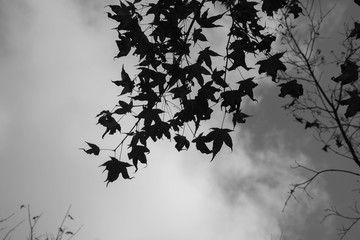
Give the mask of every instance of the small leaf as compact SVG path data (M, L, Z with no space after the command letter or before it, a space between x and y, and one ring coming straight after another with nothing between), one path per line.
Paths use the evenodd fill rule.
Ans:
M224 14L225 13L217 15L216 16L208 17L208 13L209 9L208 9L200 16L202 17L196 17L196 20L199 25L203 28L212 28L222 26L220 25L215 25L214 22L220 19L221 19Z
M84 148L80 148L80 149L85 151L88 155L89 154L99 155L100 151L100 148L96 145L92 143L86 142L89 146L91 148L86 150Z
M358 69L359 67L353 62L349 60L346 60L345 63L344 63L340 65L342 74L339 76L335 78L333 78L333 81L337 82L341 82L341 85L343 85L355 82L357 79L358 81Z
M208 142L208 140L206 136L203 136L203 133L200 133L199 136L193 139L192 142L194 142L196 145L197 150L198 150L202 153L206 154L210 154L212 151L207 147L206 142Z
M117 131L121 132L121 127L118 123L111 115L112 114L108 112L104 112L100 117L98 121L98 124L100 124L105 127L106 127L106 130L102 136L103 139L108 132L111 136L112 135Z
M119 58L128 55L131 49L131 43L130 39L127 38L122 36L120 39L121 40L116 40L116 43L119 50L119 52L115 58Z
M286 95L290 95L292 97L297 99L301 96L303 95L303 87L301 84L297 83L297 80L291 80L291 81L277 85L281 87L279 96L284 98Z
M187 149L189 148L190 144L190 143L186 138L185 136L177 135L174 138L174 139L176 142L175 148L179 151L185 150L184 147Z
M213 146L212 151L213 155L211 161L213 160L217 153L221 150L223 143L224 143L232 150L233 145L231 137L229 134L232 130L228 129L212 128L211 128L213 131L209 133L206 137L206 140L209 142L213 141Z
M150 151L147 147L140 145L131 145L132 149L131 152L128 153L128 158L133 160L133 164L135 167L135 173L138 169L138 167L137 166L139 161L144 164L147 164L147 159L145 154L150 152Z
M263 0L262 9L262 11L266 13L269 16L273 16L273 12L277 12L280 9L286 6L286 0Z
M360 113L360 97L357 92L358 91L347 91L347 92L350 97L350 98L343 100L339 101L339 104L342 105L346 105L348 106L345 113L345 117L348 118L355 116L359 111Z
M119 161L119 160L114 157L110 157L111 160L108 161L99 166L99 167L103 166L105 167L104 171L108 171L107 179L104 181L108 183L106 185L107 187L110 182L113 182L118 179L120 173L121 173L123 178L126 179L132 179L132 177L129 177L127 170L127 167L133 166L132 165L126 162Z
M120 95L126 94L127 93L131 93L134 87L135 86L133 80L132 82L128 74L125 70L124 65L122 66L121 77L122 79L119 81L111 81L118 86L122 86L123 88L123 89Z
M248 78L244 80L236 82L241 85L239 86L238 91L241 92L242 96L243 96L247 95L251 100L256 101L258 100L254 99L253 93L253 89L257 86L259 85L252 80L255 78L251 77L253 78Z
M197 61L200 65L203 61L210 69L212 69L212 65L211 56L222 56L217 53L211 50L210 51L210 47L206 47L205 49L199 52L199 56L197 60Z
M195 45L197 41L207 41L207 38L202 34L202 30L201 28L199 29L195 29L193 33L193 39L194 45Z
M272 77L272 81L276 82L277 72L279 70L286 71L287 68L286 67L280 60L281 57L283 56L284 52L280 53L278 53L272 56L265 60L257 61L259 62L255 63L260 65L259 72L259 74L266 72L265 73L268 75Z
M120 108L117 109L113 112L120 115L122 115L127 113L131 113L131 111L133 106L133 102L131 101L129 104L123 101L119 100L119 104Z
M226 111L230 112L237 111L240 109L240 105L242 100L243 92L238 90L227 90L229 91L222 92L220 95L223 100L222 104L221 102L221 107L226 107L224 108L231 107Z
M248 117L252 117L251 116L244 113L240 110L233 114L233 118L232 121L235 128L236 123L244 123L246 122L246 118Z

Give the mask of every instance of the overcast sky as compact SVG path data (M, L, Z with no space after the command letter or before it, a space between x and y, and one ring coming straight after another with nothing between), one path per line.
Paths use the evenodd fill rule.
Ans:
M344 206L351 205L355 195L347 194L352 184L356 186L355 179L321 178L309 189L315 199L308 199L305 194L298 194L298 202L292 200L285 212L281 212L291 184L305 178L303 172L290 169L295 161L321 168L328 166L335 160L320 150L322 146L313 141L311 133L305 133L279 106L284 102L276 97L278 88L260 87L258 93L260 102L252 107L253 116L251 123L236 131L233 152L225 148L211 164L209 157L192 150L178 154L173 143L163 142L152 145L147 169L140 168L134 179L117 181L106 188L104 181L106 176L98 166L109 159L105 154L100 157L88 156L77 148L86 146L84 141L99 142L103 129L96 125L95 115L105 108L112 108L119 90L110 81L119 77L122 64L132 65L131 60L112 60L117 53L115 42L116 33L110 30L116 24L107 18L105 6L112 1L80 0L0 0L0 219L14 212L17 216L9 223L14 223L26 217L26 210L19 207L23 204L30 204L33 215L42 213L38 232L54 233L69 205L76 222L68 222L72 229L85 225L75 239L88 240L194 239L199 240L277 240L282 235L284 240L316 239L320 240L337 239L335 228L340 223L330 220L320 224L324 209L334 204ZM351 9L345 0L335 11L330 31L337 32L342 25L342 16ZM27 231L27 225L23 224L13 239L21 239ZM350 234L348 239L356 239L356 234Z

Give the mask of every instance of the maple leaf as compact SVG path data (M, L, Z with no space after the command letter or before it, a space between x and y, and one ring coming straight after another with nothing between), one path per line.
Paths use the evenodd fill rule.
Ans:
M210 28L219 27L222 25L215 25L214 22L220 19L221 19L224 14L224 13L215 16L209 17L208 18L208 13L209 9L208 9L200 16L202 17L196 17L196 20L199 25L203 28Z
M210 47L206 47L206 48L199 52L199 55L197 61L200 65L203 61L210 69L212 69L212 65L211 56L222 56L217 53L211 50L210 51Z
M254 78L252 77L253 78L248 78L244 80L239 81L236 83L240 84L238 90L241 94L243 96L248 95L250 99L254 100L252 101L257 101L253 96L253 90L258 84L254 82L253 81Z
M179 151L180 151L184 150L184 146L187 149L189 149L190 143L185 136L182 136L177 134L174 138L174 139L176 142L175 148Z
M246 56L244 50L244 45L240 40L236 40L230 45L229 49L231 49L233 50L227 57L233 60L233 65L229 68L227 69L230 71L234 70L240 66L247 70L249 70L252 68L247 67L246 61L245 60Z
M355 82L357 79L358 81L358 66L353 62L349 60L346 60L345 63L344 63L340 65L342 74L338 77L331 79L336 82L341 82L341 85L344 85Z
M156 109L148 108L144 107L142 112L139 113L135 118L144 119L144 126L150 126L152 122L158 123L156 122L161 122L161 118L160 118L159 114L163 113L164 111L160 109Z
M251 116L244 113L240 110L236 112L233 115L232 121L235 128L236 124L237 123L244 123L246 122L246 118L248 117L252 117Z
M114 157L111 157L110 155L111 160L108 161L99 166L99 167L104 166L105 168L103 172L106 171L108 171L107 179L104 181L108 183L106 185L107 187L110 182L113 182L118 179L120 173L124 179L131 179L134 177L130 177L127 171L127 167L133 166L132 165L126 162L119 161L119 160Z
M198 29L194 29L193 35L193 39L194 45L195 45L197 41L207 41L207 39L202 33L202 29L200 28Z
M242 100L243 92L238 90L227 90L229 91L222 92L220 95L223 100L222 104L221 102L221 107L225 107L225 108L229 106L230 107L228 111L228 112L237 111L240 109L240 105Z
M281 87L279 96L284 98L286 95L290 95L292 97L297 99L298 98L303 95L303 87L301 84L297 83L297 80L291 80L291 81L277 85Z
M171 138L170 132L169 130L171 126L169 123L161 121L159 121L154 124L150 126L148 125L143 127L142 130L144 130L147 134L147 135L151 137L154 142L158 141L157 140L157 139L161 139L163 136L163 135L169 139Z
M128 55L131 49L131 40L126 37L122 36L121 35L120 40L116 40L116 43L119 50L119 52L115 58L119 58Z
M360 23L356 22L353 24L355 25L354 28L350 33L348 38L355 37L356 37L356 39L360 38Z
M148 138L148 136L145 131L136 131L133 135L132 139L130 143L130 146L134 146L138 144L139 142L145 146L147 145L147 142L146 142Z
M259 51L263 51L270 52L271 48L271 46L272 42L276 40L276 37L270 34L266 35L261 41L261 42L258 43L257 48Z
M131 111L133 106L133 102L131 101L129 104L123 101L120 100L118 101L120 108L117 109L113 112L120 115L122 115L127 113L131 113Z
M118 130L120 133L121 131L121 127L116 120L112 117L110 112L106 111L104 112L103 112L98 120L98 123L96 124L100 124L105 127L106 127L106 130L102 136L103 139L108 132L111 136L112 135Z
M179 98L183 101L185 101L187 100L187 96L190 92L191 94L191 90L189 86L185 84L182 85L174 88L169 91L170 92L174 95L173 96L172 98L175 99Z
M350 98L343 100L339 101L339 104L342 105L346 105L348 106L346 110L345 115L346 118L353 117L356 113L360 111L360 99L359 95L357 91L347 91L347 92L350 97Z
M206 100L208 99L214 102L218 102L214 94L220 91L218 88L211 86L213 82L209 81L200 89L199 88L198 95L199 97L204 99Z
M214 130L210 132L206 137L207 142L213 142L212 152L213 154L211 161L213 160L217 153L221 150L223 143L224 143L232 150L233 145L231 137L229 134L232 130L228 129L212 128L210 129Z
M126 94L127 93L131 93L134 87L135 86L133 80L132 82L128 74L125 70L123 64L122 68L121 77L123 79L116 81L111 81L118 86L122 86L123 88L123 89L120 95Z
M255 63L260 65L259 72L259 74L266 72L265 73L268 75L272 77L272 81L276 82L277 72L279 70L286 71L287 68L286 67L280 60L281 57L283 56L284 52L280 53L278 53L272 56L267 59L258 61L259 62Z
M211 73L204 67L200 65L202 64L196 63L195 64L189 65L184 68L184 69L188 75L187 78L190 82L192 79L192 78L196 78L200 86L203 86L204 84L204 80L203 75L211 75Z
M218 85L224 88L228 87L228 85L225 81L222 76L226 73L225 72L224 70L217 71L216 67L212 73L212 77L211 75L213 81Z
M208 142L208 138L205 136L203 136L203 133L200 133L199 136L193 139L192 142L194 142L196 146L197 150L198 150L202 153L206 154L210 154L212 151L207 147L206 142Z
M88 155L89 154L99 155L100 151L100 149L97 145L92 143L86 142L89 146L91 148L86 150L84 148L80 148L80 149L85 151Z
M280 8L282 8L286 6L286 0L263 0L262 9L262 11L266 13L269 16L273 16L273 12L277 12Z
M138 169L138 167L137 166L139 161L144 164L147 164L147 159L145 153L149 153L150 151L147 147L140 145L130 145L131 149L132 148L131 152L128 153L128 158L133 160L133 164L135 167L135 173Z

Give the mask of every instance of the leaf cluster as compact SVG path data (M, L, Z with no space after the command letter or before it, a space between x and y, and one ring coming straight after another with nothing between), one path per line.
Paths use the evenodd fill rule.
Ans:
M107 134L120 136L119 144L112 150L115 156L102 165L108 172L107 183L115 181L121 173L123 178L130 179L126 169L131 166L122 161L122 150L118 156L116 151L127 143L129 151L127 156L137 172L138 163L147 164L147 155L150 151L147 146L148 140L156 141L164 139L174 140L176 149L180 151L189 149L192 145L203 154L212 154L212 161L224 144L232 149L233 145L230 133L234 130L224 126L224 120L220 126L211 126L206 130L203 123L212 119L215 111L223 111L226 117L230 115L233 129L238 124L245 123L249 115L243 112L243 102L245 98L256 101L254 90L258 85L257 79L264 73L276 83L278 71L285 71L286 67L281 60L283 53L272 53L272 44L277 38L267 30L265 23L262 19L271 17L281 9L286 9L294 17L298 17L301 10L296 0L288 1L263 0L259 2L244 0L233 1L199 0L122 1L117 5L108 5L108 16L118 25L114 28L118 35L116 42L118 52L115 58L124 59L132 54L139 60L136 69L131 70L123 65L121 71L121 79L112 82L119 88L119 102L112 110L103 110L98 116L98 123L106 128L103 137ZM281 87L281 96L289 95L296 98L301 95L300 86L290 82ZM224 36L226 44L222 46L213 46L210 38L217 31L227 32ZM123 133L120 125L123 118L129 119L135 124L127 131ZM254 75L248 78L230 79L232 72L241 72ZM90 149L84 151L89 154L99 155L100 147L89 144ZM249 66L250 55L260 59L255 65Z

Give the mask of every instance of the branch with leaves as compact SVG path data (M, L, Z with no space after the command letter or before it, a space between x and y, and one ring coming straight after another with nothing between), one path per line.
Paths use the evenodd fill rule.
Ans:
M118 35L117 45L120 52L115 57L121 59L131 55L137 57L138 61L131 77L128 71L131 67L123 65L121 71L121 79L112 82L119 88L119 102L110 110L103 110L97 115L99 124L105 128L102 138L112 135L118 136L119 144L113 148L101 148L98 144L88 143L89 149L83 149L86 153L97 155L106 150L112 151L110 160L101 165L108 171L107 184L116 180L121 174L124 179L131 179L127 169L133 166L136 173L139 163L147 165L147 156L150 152L147 141L174 140L177 151L186 150L193 146L203 154L211 154L212 161L226 144L231 150L233 145L231 133L237 125L245 123L250 114L245 113L243 103L246 98L256 101L253 91L259 84L255 81L264 73L276 83L278 71L285 71L286 67L281 60L283 52L272 52L272 43L277 39L264 22L271 20L282 9L287 11L296 19L301 11L298 1L281 0L277 1L264 0L259 2L242 1L194 0L174 0L142 1L120 1L119 5L109 5L108 17L118 24L115 30ZM215 44L209 37L218 31L223 31L225 38L223 43ZM215 113L223 112L224 118L220 125L209 124ZM248 59L255 55L258 59L257 63L250 67ZM129 129L123 129L123 121L134 123ZM291 86L285 85L282 90L284 95ZM128 148L127 157L123 154L124 145ZM235 73L240 73L238 77L233 77ZM242 77L246 74L253 77ZM205 121L210 126L205 127Z

